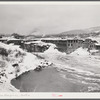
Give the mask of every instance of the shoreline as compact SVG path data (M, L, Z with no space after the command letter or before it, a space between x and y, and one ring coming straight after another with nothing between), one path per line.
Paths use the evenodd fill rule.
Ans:
M84 88L87 88L87 86L85 86L82 84L78 83L74 83L69 80L66 77L66 79L61 76L59 71L54 67L50 67L48 68L42 69L41 71L37 72L33 70L32 70L28 72L23 74L16 79L13 79L11 82L14 87L15 85L15 88L20 89L20 92L82 92L80 91ZM68 74L66 71L66 75Z

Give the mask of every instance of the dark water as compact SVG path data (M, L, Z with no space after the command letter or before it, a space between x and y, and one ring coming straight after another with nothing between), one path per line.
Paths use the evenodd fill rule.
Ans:
M12 85L13 85L22 92L100 92L100 68L98 64L99 64L100 60L98 58L97 60L93 58L89 57L85 59L86 58L77 58L70 56L58 56L53 59L50 60L56 65L51 67L53 68L49 68L43 69L43 70L39 72L33 71L28 72L22 75L16 79L14 79L11 81Z
M76 82L76 83L71 81L71 80L63 78L62 75L63 74L67 76L69 76L69 78L75 78L68 73L65 74L65 72L61 73L63 72L56 71L58 70L54 68L47 68L49 69L45 69L39 72L31 71L26 73L22 75L16 79L14 79L11 81L12 85L14 85L18 90L19 88L21 92L82 92L82 90L87 91L88 91L87 87L89 86Z

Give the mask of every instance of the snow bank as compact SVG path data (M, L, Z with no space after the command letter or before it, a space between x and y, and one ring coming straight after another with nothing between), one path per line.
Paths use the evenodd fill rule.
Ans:
M62 57L66 56L66 53L63 53L57 50L57 48L55 44L48 44L51 45L46 51L43 51L45 52L40 55L43 57L54 64L57 64L58 63L56 59L59 59L57 58L64 56Z
M99 50L95 50L95 49L88 51L88 49L86 48L84 49L81 47L79 48L70 54L71 55L86 56L88 56L93 54L98 53L100 52Z
M9 92L8 91L12 92L17 91L19 90L15 89L13 88L15 87L11 86L10 82L12 79L17 77L23 73L30 70L34 70L37 67L42 64L42 65L45 64L45 60L41 59L43 60L36 58L38 57L30 53L24 51L20 48L18 47L20 46L11 45L13 44L9 45L2 43L0 43L0 84L1 82L0 86L0 90L5 91ZM6 50L5 51L5 52L2 51ZM48 65L47 61L46 62ZM6 56L5 54L6 52Z
M51 44L51 45L48 50L47 50L43 53L59 53L57 49L56 50L56 45L55 44Z
M20 40L13 37L9 36L11 37L3 37L0 39L5 40Z
M98 50L97 50L93 49L95 50L90 50L91 53L94 53L95 51L95 53L100 51Z
M62 54L66 55L66 53L63 53L57 50L57 48L55 44L51 44L49 43L50 46L49 49L47 49L44 53L44 54L51 55L56 55L57 54L62 55Z
M84 49L81 47L79 48L70 54L70 55L74 55L87 56L91 54L86 50L88 49Z

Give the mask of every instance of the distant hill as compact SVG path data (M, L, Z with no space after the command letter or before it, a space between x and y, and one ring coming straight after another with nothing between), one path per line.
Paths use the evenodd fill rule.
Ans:
M69 34L84 34L93 33L94 32L95 33L100 32L100 26L96 27L93 27L85 29L80 30L82 29L78 30L73 30L60 33L60 34L64 35Z
M47 37L64 37L62 38L69 37L73 37L78 36L82 38L88 37L91 36L96 36L100 35L100 26L96 27L93 27L85 29L73 30L68 31L56 34L48 35L44 36Z
M43 33L43 31L38 28L36 28L30 32L30 34L23 36L25 35L21 35L17 33L9 34L0 34L0 38L4 36L12 36L16 38L25 38L30 39L39 38L43 38L41 37L46 38L59 38L59 37L63 38L70 37L74 37L78 36L82 38L84 38L92 36L100 36L100 26L96 26L98 27L94 27L83 29L72 30L59 33L53 34L47 34Z

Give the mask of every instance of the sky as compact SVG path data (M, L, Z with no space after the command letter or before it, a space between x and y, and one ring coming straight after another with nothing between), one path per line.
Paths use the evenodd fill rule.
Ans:
M12 4L6 5L8 4L0 4L0 33L11 34L13 33L26 34L24 35L29 34L55 34L66 31L77 29L81 29L93 27L100 26L100 2L99 5L89 5L80 3L73 5L75 4L69 4L69 5L65 3L63 5L59 3L58 5L54 4L39 4L35 5L34 3L32 4Z

